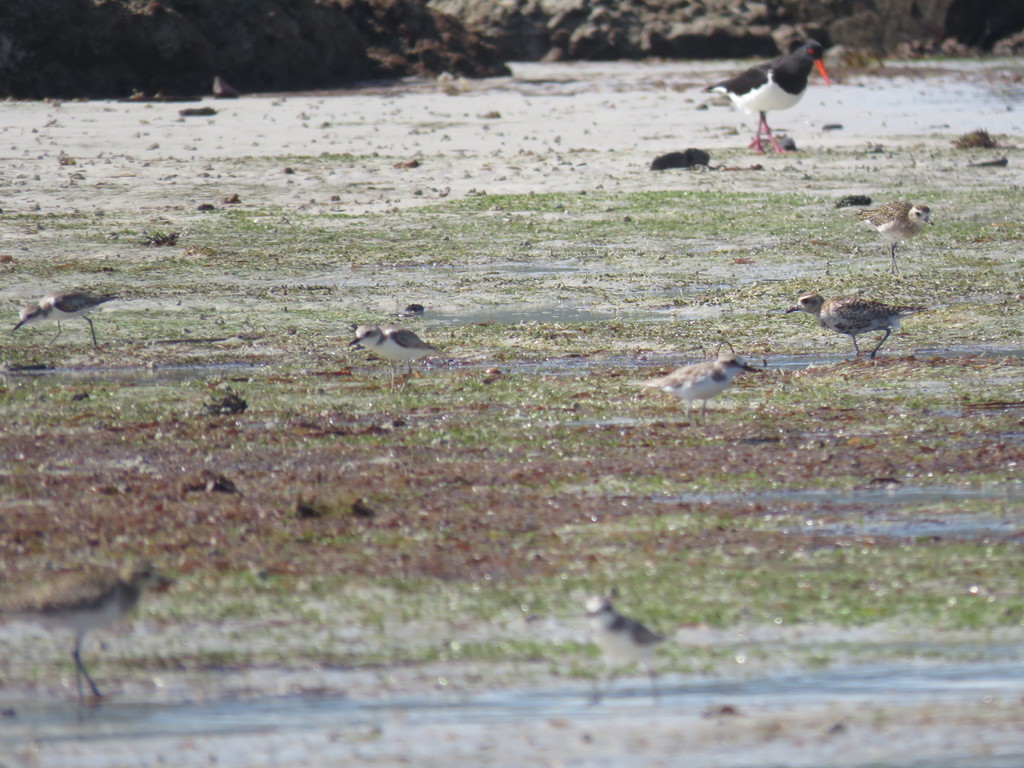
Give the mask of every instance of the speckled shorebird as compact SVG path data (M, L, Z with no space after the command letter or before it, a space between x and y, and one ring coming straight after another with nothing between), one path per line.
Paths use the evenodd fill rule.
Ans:
M84 637L89 630L110 627L134 609L146 589L163 591L175 582L158 573L149 562L127 567L119 572L111 570L90 574L65 574L45 584L36 593L26 596L22 603L4 614L12 618L40 623L44 626L69 629L76 635L72 653L76 669L76 680L79 699L83 700L82 678L86 680L95 698L100 699L102 695L81 659L81 649Z
M98 345L92 320L86 315L102 304L115 299L115 295L97 295L81 292L54 292L40 299L37 304L27 306L20 311L20 320L13 328L14 332L23 326L52 319L57 322L58 332L48 343L52 343L61 333L60 321L81 315L89 324L94 345Z
M412 362L437 352L437 348L421 340L414 332L400 328L394 325L386 325L382 327L375 325L360 325L355 329L356 337L349 345L351 347L364 348L387 360L391 367L391 385L394 389L396 369L404 361L408 367L407 383L412 373Z
M742 371L757 371L730 352L719 355L717 359L696 363L682 367L665 376L640 382L641 386L658 389L686 401L688 418L692 402L696 400L703 400L702 422L706 421L707 401L725 390L731 383L733 378Z
M782 149L772 134L766 119L766 111L787 109L799 102L806 89L811 68L815 67L828 86L830 81L822 61L823 45L810 39L787 55L770 62L762 63L718 84L708 87L707 91L726 94L744 112L759 114L759 121L755 138L750 142L749 147L763 153L761 134L763 128L776 152L783 153Z
M902 201L894 201L870 210L861 210L857 215L890 240L891 274L899 274L896 256L897 244L918 234L924 229L925 224L932 225L930 207L923 205L915 205Z
M876 331L884 331L883 336L869 355L872 359L893 330L899 330L900 322L903 318L926 309L921 306L890 306L877 301L859 298L840 298L826 301L819 294L807 294L799 297L796 305L788 309L787 313L802 311L808 313L817 318L822 327L852 337L855 349L855 357L860 355L856 337L861 334Z
M615 674L618 669L636 665L643 667L650 677L652 694L656 701L658 697L656 681L657 675L652 663L654 648L666 639L639 622L623 615L615 609L610 598L596 595L586 601L587 616L594 641L601 650L607 673L606 684L603 691L595 681L593 702L597 703L609 692Z

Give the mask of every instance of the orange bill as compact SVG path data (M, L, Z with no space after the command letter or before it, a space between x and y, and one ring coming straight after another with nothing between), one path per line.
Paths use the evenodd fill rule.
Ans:
M823 62L819 59L814 60L814 64L817 70L827 85L831 86L830 80L826 71Z

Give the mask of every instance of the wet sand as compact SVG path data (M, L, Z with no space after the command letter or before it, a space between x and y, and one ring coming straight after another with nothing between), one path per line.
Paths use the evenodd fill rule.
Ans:
M946 162L929 160L929 149L948 146L951 137L983 126L993 133L1024 135L1024 106L1020 85L999 66L962 63L908 67L896 76L842 75L831 89L815 83L798 107L768 117L775 131L793 136L802 154L782 157L738 154L755 120L713 101L699 89L731 69L728 65L642 64L517 65L514 78L477 82L416 82L327 94L267 95L214 103L216 118L178 117L179 104L104 103L8 103L1 138L4 213L131 212L161 227L164 216L208 203L222 209L225 196L303 211L356 215L402 210L473 195L602 189L609 192L695 187L701 174L648 171L652 157L696 145L743 167L763 163L770 173L735 173L734 189L769 189L778 182L771 168L802 168L813 186L816 162L829 162L832 173L876 174L879 186L907 177L941 181ZM853 660L850 671L794 669L795 679L780 678L776 650L794 639L755 628L749 630L680 630L676 642L707 646L752 642L762 658L724 666L709 676L667 677L662 705L652 707L643 678L628 677L602 707L587 707L585 684L569 687L538 660L517 665L430 664L372 671L329 668L228 670L198 674L175 672L125 682L112 703L81 714L67 695L74 680L18 681L0 690L0 706L17 712L0 720L0 766L268 765L570 765L679 764L706 766L869 766L1002 768L1024 762L1024 675L1019 664L1024 635L1018 625L984 644L966 643L964 664L885 668ZM215 645L220 628L205 626L153 626L143 616L132 628L94 638L92 648L183 647L193 636ZM24 657L62 658L63 641L20 626L2 625L0 643ZM829 157L830 149L874 144L912 150L894 165ZM929 637L892 627L850 634L848 642L926 648ZM38 295L36 283L3 280L0 299L11 308ZM1024 175L1015 161L975 183L1021 185ZM3 247L20 258L31 235L7 227ZM550 630L586 642L581 624L553 619ZM853 191L833 180L826 187L837 195ZM988 160L1002 152L978 152L963 159ZM395 159L419 159L417 167L395 167ZM440 303L460 323L468 316ZM828 630L805 626L809 636Z

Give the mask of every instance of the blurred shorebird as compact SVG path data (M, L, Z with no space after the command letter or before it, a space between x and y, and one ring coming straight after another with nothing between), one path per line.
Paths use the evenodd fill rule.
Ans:
M927 309L921 306L890 306L877 301L859 298L839 298L826 301L820 294L807 294L799 297L796 305L788 309L787 313L803 311L814 316L822 327L852 337L855 349L855 358L861 354L856 337L861 334L876 331L884 331L884 335L868 356L872 359L893 330L899 330L901 319Z
M81 316L89 323L94 345L98 346L92 320L86 314L103 304L118 297L111 295L97 295L81 292L54 292L44 297L36 304L27 306L20 311L20 321L13 327L14 332L23 326L49 320L56 320L58 331L49 344L61 335L61 320Z
M76 680L79 700L84 700L82 680L86 681L96 699L102 699L102 694L81 659L81 649L84 637L88 631L112 626L132 611L136 606L145 590L165 591L174 581L160 574L148 563L140 563L118 571L109 570L92 574L64 574L47 583L12 610L5 612L5 616L19 620L37 622L49 628L68 628L76 635L72 653L76 669Z
M733 378L741 372L759 370L746 364L733 353L729 352L720 354L717 359L700 362L682 367L665 376L640 382L640 386L658 389L686 401L687 419L693 400L703 400L702 423L706 421L706 409L708 400L724 391L731 383Z
M355 329L356 337L348 346L366 349L388 361L391 368L391 387L394 389L396 370L403 362L407 364L408 372L406 383L412 374L412 362L437 352L437 348L421 340L414 332L400 328L394 325L386 325L382 327L375 325L360 325Z
M901 201L894 201L870 210L861 210L858 214L861 220L865 221L890 240L891 274L899 274L896 256L897 243L914 237L922 231L926 224L933 225L930 208L924 205L915 205Z
M622 668L639 665L649 674L653 700L658 701L657 674L652 664L655 647L667 639L635 620L627 617L616 611L610 598L596 595L586 601L587 616L593 639L601 651L607 673L607 678L604 690L596 682L592 703L598 703L610 690L616 671Z

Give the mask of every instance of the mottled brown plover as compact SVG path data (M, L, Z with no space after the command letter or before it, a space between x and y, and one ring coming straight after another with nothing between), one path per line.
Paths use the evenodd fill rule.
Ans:
M90 630L112 626L133 610L146 589L165 590L175 582L158 573L150 563L140 563L117 572L112 570L89 574L65 574L45 584L35 593L27 596L12 610L4 612L12 618L36 622L48 627L70 629L76 635L72 653L76 669L76 680L79 700L83 700L82 678L86 680L95 698L100 699L102 695L81 659L81 648L85 634Z
M884 331L883 336L869 355L872 359L893 330L899 330L901 319L917 312L926 311L924 306L890 306L877 301L859 298L840 298L826 301L819 294L807 294L799 297L796 305L788 309L787 313L802 311L810 314L817 318L822 327L852 337L855 349L855 358L861 354L856 337L861 334L876 331Z
M761 134L763 128L776 152L783 153L782 149L772 134L766 120L766 111L787 109L795 105L802 97L806 89L811 68L815 67L828 86L830 81L822 61L823 45L810 39L789 54L773 61L760 64L718 84L708 87L706 91L726 94L739 108L748 113L760 113L757 134L748 146L762 153Z
M596 681L593 702L597 703L609 692L615 674L619 669L637 665L641 666L649 674L653 698L657 701L658 695L656 681L657 675L652 663L654 648L666 639L635 620L627 617L616 611L610 598L596 595L586 601L587 616L593 639L601 651L607 674L606 684L603 691Z
M113 295L97 295L81 292L54 292L40 299L37 304L27 306L20 311L20 320L13 328L14 332L21 327L46 320L53 320L57 322L58 332L48 343L52 343L61 333L60 320L81 316L89 323L94 344L98 346L92 320L86 315L102 304L117 298Z
M682 367L665 376L640 382L641 386L658 389L686 401L688 418L691 405L694 400L703 400L702 422L706 422L706 409L708 400L724 391L731 383L733 378L742 371L757 371L730 352L719 355L717 359L696 363Z
M407 383L412 373L412 362L440 351L433 346L422 341L414 332L400 328L394 325L386 325L382 327L375 325L360 325L355 329L356 337L348 346L358 348L364 348L387 360L391 367L391 385L394 389L396 369L404 361L408 367Z
M915 205L901 201L894 201L870 210L861 210L857 215L890 240L891 274L900 274L895 255L898 242L909 239L921 232L926 224L932 225L930 207L923 205Z

